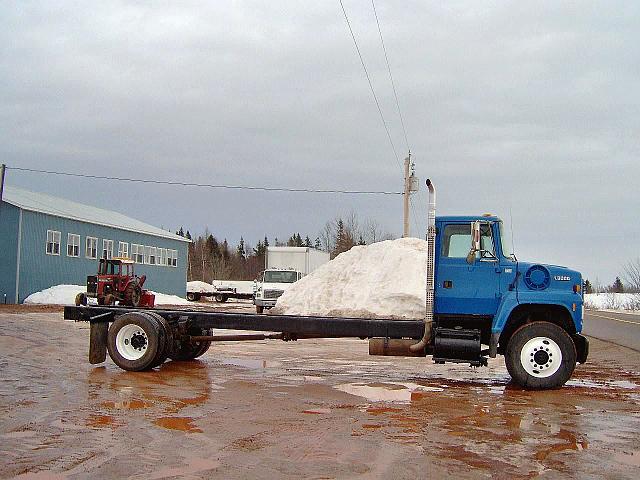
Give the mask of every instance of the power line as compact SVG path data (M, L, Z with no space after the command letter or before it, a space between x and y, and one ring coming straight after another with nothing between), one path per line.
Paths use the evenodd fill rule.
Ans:
M404 192L376 191L340 190L334 189L317 189L295 188L273 187L263 187L239 185L209 184L173 181L105 176L43 170L19 167L11 167L7 166L6 169L11 170L36 173L52 175L56 175L83 178L117 181L168 185L220 189L250 190L257 191L304 193L323 193L363 195L402 195Z
M375 102L392 148L396 160L400 166L399 158L394 144L386 121L381 108L364 61L349 20L344 6L342 0L339 0L342 10L350 32L359 57Z
M389 75L390 80L394 94L395 99L399 116L401 123L408 152L410 149L407 135L403 118L401 111L397 93L391 70L385 45L378 16L377 13L374 0L372 0L372 5L380 37L382 47Z

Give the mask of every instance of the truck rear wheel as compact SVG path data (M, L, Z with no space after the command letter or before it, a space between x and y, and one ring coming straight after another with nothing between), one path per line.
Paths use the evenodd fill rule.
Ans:
M264 310L264 307L262 306L256 305L256 310L257 314L262 314Z
M167 321L160 315L154 312L140 312L140 314L152 319L157 322L160 327L162 335L162 338L160 342L156 356L149 368L154 368L165 362L169 355L173 346L173 332L171 327Z
M571 376L575 368L577 356L575 346L569 334L562 328L549 322L532 322L522 326L514 332L510 339L505 352L505 361L507 369L514 382L525 388L532 389L549 389L561 387Z
M159 323L154 318L138 313L128 313L117 318L111 325L108 331L107 342L107 348L110 356L116 365L125 370L132 371L141 371L152 367L160 349L164 342L164 334Z

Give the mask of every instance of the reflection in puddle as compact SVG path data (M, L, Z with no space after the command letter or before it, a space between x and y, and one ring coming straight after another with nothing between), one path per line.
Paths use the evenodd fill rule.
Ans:
M440 387L436 387L424 386L413 383L373 383L369 384L351 383L334 386L338 390L353 395L362 397L372 402L388 402L409 403L417 395L424 395L430 392L441 392L445 390Z

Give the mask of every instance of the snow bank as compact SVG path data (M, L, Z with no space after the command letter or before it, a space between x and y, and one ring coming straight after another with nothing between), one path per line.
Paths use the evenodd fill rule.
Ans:
M585 308L601 310L640 310L640 294L624 293L600 293L596 294L585 294L584 298Z
M24 301L25 304L44 304L67 305L74 305L76 295L81 292L86 292L86 286L64 284L51 287L42 291L34 293L28 296ZM95 299L87 299L92 300L95 302Z
M187 292L202 293L213 293L215 290L214 286L205 282L199 281L191 281L187 283Z
M278 300L273 312L280 314L358 317L374 317L420 319L424 317L426 293L427 242L416 238L405 238L376 243L365 246L356 246L320 267L312 273L293 284Z
M86 286L74 285L58 285L30 295L24 300L24 304L43 304L66 305L75 305L75 298L78 293L86 291ZM174 295L170 295L154 292L150 292L155 295L155 305L189 305L192 303L185 299ZM92 304L97 304L95 299L89 298L88 301Z

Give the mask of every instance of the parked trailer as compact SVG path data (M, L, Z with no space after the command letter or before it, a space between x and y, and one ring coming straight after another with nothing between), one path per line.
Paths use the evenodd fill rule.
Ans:
M204 297L211 297L217 302L222 303L226 302L230 299L252 299L254 294L254 281L232 281L214 280L211 284L195 281L191 282L187 282L187 300L192 301L197 301Z
M577 363L585 363L589 350L588 340L582 335L583 303L582 275L565 267L521 262L510 251L502 222L495 216L435 217L435 190L428 179L429 192L425 321L278 315L265 315L185 310L140 309L106 306L65 306L65 319L90 322L89 360L93 364L105 362L107 351L116 364L126 370L137 371L156 367L169 358L176 360L194 359L206 352L212 342L278 339L288 341L309 338L351 337L369 339L369 354L374 355L407 356L432 356L435 363L467 363L472 366L486 366L489 359L503 354L507 369L515 383L530 389L560 388L571 376ZM212 329L253 330L267 333L240 335L214 335Z

